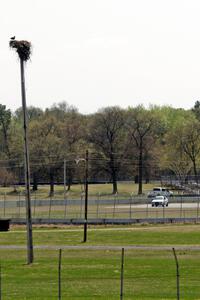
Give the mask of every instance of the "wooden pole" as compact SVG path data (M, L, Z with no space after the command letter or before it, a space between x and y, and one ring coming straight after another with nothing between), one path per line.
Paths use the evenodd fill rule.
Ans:
M88 210L88 150L86 150L85 159L85 210L84 227L84 235L83 242L86 242L87 240L87 226Z
M24 66L24 62L20 57L21 82L21 87L22 101L23 115L24 135L24 147L25 167L25 176L26 196L26 213L27 233L27 261L30 265L33 261L33 246L32 231L32 227L31 206L30 185L30 174L29 153L28 144L27 123L27 115L26 100L25 85Z

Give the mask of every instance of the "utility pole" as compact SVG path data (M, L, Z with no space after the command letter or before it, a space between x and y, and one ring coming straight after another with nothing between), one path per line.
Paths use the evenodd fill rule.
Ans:
M83 242L86 242L87 240L87 225L88 209L88 150L86 150L85 159L85 210L84 227L84 237Z
M25 177L26 199L26 212L27 234L27 261L30 265L33 261L33 249L32 228L31 207L30 184L30 176L29 153L28 145L27 122L27 117L26 98L25 85L24 64L30 59L31 53L31 43L25 40L15 40L15 36L10 39L9 45L11 49L15 49L17 53L20 60L21 82L21 90L22 100L23 116L24 138L24 157Z
M27 230L27 254L28 264L32 263L33 261L33 250L32 229L32 224L31 209L31 205L30 184L30 172L29 153L28 144L27 123L27 115L26 100L25 87L24 66L24 61L20 57L21 82L21 87L22 101L24 128L24 149L25 149L24 153L25 159L25 176L26 196L26 210Z

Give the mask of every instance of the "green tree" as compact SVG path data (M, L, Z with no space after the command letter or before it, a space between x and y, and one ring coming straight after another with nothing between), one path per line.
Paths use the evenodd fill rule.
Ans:
M1 141L2 139L1 146L1 150L4 155L5 153L5 157L10 158L9 140L9 132L11 121L11 112L8 108L7 110L6 107L7 106L0 104L0 123Z
M183 183L185 180L189 172L192 170L195 175L197 175L197 167L196 165L199 159L199 133L199 123L191 112L181 109L174 109L170 108L170 110L164 112L163 117L165 120L165 132L162 137L160 146L160 165L161 169L169 169L173 171Z
M181 139L181 144L184 152L192 162L193 170L195 177L197 183L198 179L197 164L199 160L200 156L200 125L199 121L195 120L187 120L184 124Z
M160 158L160 162L159 167L160 165L161 170L171 170L177 177L181 183L182 184L184 184L187 177L192 168L191 160L189 158L185 153L183 149L181 140L182 132L182 125L180 126L176 126L173 130L166 133L165 138L165 144L161 145L159 154Z
M136 150L136 158L138 162L138 194L142 194L143 175L144 167L144 157L147 157L153 143L154 138L154 134L157 122L155 117L152 111L146 109L140 105L135 108L130 108L127 113L126 126L129 132L129 136L131 139Z
M62 149L63 157L65 158L66 166L66 174L68 186L68 190L71 190L70 189L73 179L75 172L75 161L80 155L86 147L84 138L85 134L85 130L86 126L85 122L85 118L81 115L75 110L70 110L65 113L65 116L61 124L62 145Z
M54 116L50 116L46 114L39 120L35 120L30 123L30 147L31 161L35 168L35 173L43 169L47 170L50 182L50 196L53 196L54 192L54 182L56 173L59 168L63 165L62 148L62 138L60 132L60 124Z
M194 107L192 108L192 112L193 112L197 119L198 120L200 121L200 101L196 101Z
M97 166L98 170L103 169L111 178L113 186L113 194L117 193L117 180L119 171L122 163L123 151L123 138L124 118L124 114L122 110L118 107L108 107L100 110L95 114L94 114L89 123L89 133L88 135L89 141L93 146L95 150L98 154L98 160L102 164Z
M27 107L27 114L29 121L33 121L32 120L40 118L43 114L43 110L37 107L32 106L28 106L30 107ZM22 107L21 107L16 110L15 110L14 114L14 118L20 120L20 121L23 120L23 111Z
M77 107L70 105L64 101L63 102L55 103L49 108L46 109L45 113L48 115L54 116L57 120L64 121L65 118L67 113L78 113Z

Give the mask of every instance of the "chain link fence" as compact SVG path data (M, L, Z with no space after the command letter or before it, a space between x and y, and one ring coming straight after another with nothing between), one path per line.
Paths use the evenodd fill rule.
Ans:
M193 220L198 222L200 217L200 196L189 196L191 197L181 196L173 197L169 198L169 207L164 206L152 207L151 204L151 198L134 196L131 194L127 197L123 198L116 195L111 196L107 198L99 193L96 196L88 200L88 219L130 219L145 219L146 221L154 219L162 220L177 219L186 220L192 218ZM44 199L38 199L36 194L32 196L31 204L32 208L32 215L33 219L56 219L60 220L75 219L84 219L84 214L85 202L84 193L81 193L79 199L71 199L70 194L64 199L57 199L52 197ZM0 199L0 218L23 219L26 215L25 206L26 204L24 195L20 194L14 199L10 199L10 196L4 194Z

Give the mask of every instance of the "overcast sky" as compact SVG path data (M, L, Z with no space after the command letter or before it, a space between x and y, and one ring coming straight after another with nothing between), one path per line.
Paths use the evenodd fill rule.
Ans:
M191 108L195 101L200 99L200 0L56 0L1 0L0 17L0 76L1 80L0 91L0 103L13 110L21 106L19 62L14 52L9 49L8 45L10 36L16 35L16 39L27 39L33 43L33 55L26 68L27 106L31 105L43 108L49 107L54 103L65 101L71 105L75 105L81 113L89 113L97 111L101 107L117 105L125 108L143 103L147 107L150 103L161 105L167 104L176 107Z

